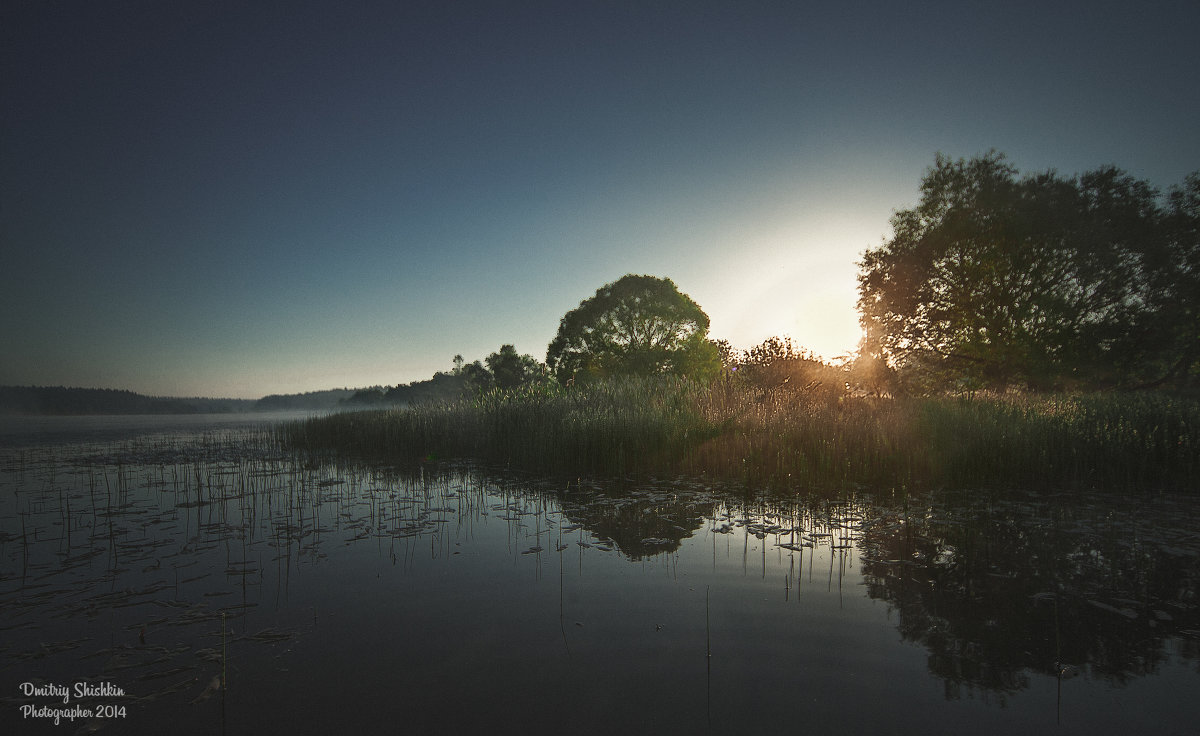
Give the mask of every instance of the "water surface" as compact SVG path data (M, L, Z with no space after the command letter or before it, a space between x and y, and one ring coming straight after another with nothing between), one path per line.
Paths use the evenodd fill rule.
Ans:
M674 733L846 729L869 733L1191 733L1200 717L1199 533L1196 501L1188 495L1047 495L957 491L915 496L865 493L771 497L697 480L664 479L622 483L522 477L473 467L440 465L405 470L291 458L247 427L164 425L157 417L146 426L121 421L117 433L64 431L40 443L10 442L0 457L0 721L6 732L205 733L450 732L507 727L529 733ZM22 685L119 687L124 694L62 698L24 694ZM25 707L125 710L62 724L24 714Z

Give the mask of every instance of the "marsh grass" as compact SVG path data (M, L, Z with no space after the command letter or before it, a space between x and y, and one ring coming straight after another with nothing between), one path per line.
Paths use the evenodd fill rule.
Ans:
M1200 403L1195 397L1155 393L1071 395L976 395L972 397L880 398L800 389L768 391L731 381L707 387L671 377L604 381L568 389L554 385L485 393L470 399L401 409L336 414L280 426L277 436L287 446L297 451L343 453L402 464L465 457L539 472L617 475L672 472L743 481L750 487L858 487L915 488L945 485L1015 485L1042 488L1194 488L1200 467L1200 441L1196 437Z
M401 463L467 457L532 469L573 472L621 473L670 462L711 429L702 412L703 388L679 379L637 379L598 383L570 390L554 385L529 386L513 391L491 391L466 400L390 410L349 412L283 425L280 436L288 446L306 450L334 450Z

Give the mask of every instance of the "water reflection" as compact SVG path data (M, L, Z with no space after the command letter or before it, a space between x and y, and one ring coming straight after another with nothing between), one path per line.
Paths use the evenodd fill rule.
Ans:
M494 714L520 705L584 732L621 727L669 732L738 725L748 708L768 719L802 713L807 726L923 729L931 718L929 692L947 703L978 695L987 717L950 707L931 716L947 726L968 724L977 732L1010 732L1061 717L1038 709L1048 684L1078 701L1103 698L1103 688L1154 676L1157 689L1194 688L1200 649L1196 594L1200 553L1195 500L1181 497L1028 496L943 492L924 497L767 498L716 485L672 479L619 484L522 478L463 466L389 468L291 458L262 435L232 432L106 443L15 448L0 458L0 717L13 720L18 706L45 702L16 693L16 682L110 682L125 689L139 720L115 725L118 732L155 732L186 709L191 720L179 732L214 732L227 722L263 731L407 724L411 727L494 727ZM1157 723L1191 723L1190 699L1155 707ZM1115 717L1102 705L1063 721L1084 731ZM371 707L330 712L327 703L362 702ZM864 698L882 705L874 715L855 708ZM83 728L113 727L114 723L91 719Z
M1118 683L1156 672L1175 654L1195 661L1198 651L1197 585L1200 578L1200 537L1194 532L1196 505L1193 499L1166 496L1134 497L1097 494L1042 497L977 493L944 493L902 504L871 506L863 537L863 571L870 596L887 601L898 614L898 629L904 637L929 649L929 670L944 680L948 698L977 688L1009 695L1028 686L1031 671L1070 678L1083 666L1090 675Z

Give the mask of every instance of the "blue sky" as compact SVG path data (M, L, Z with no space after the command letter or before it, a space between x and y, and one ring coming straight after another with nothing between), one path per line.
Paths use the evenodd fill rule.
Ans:
M1195 3L745 2L319 3L15 2L0 10L3 109L0 115L0 383L121 388L154 395L258 397L264 394L409 382L448 368L455 353L479 359L507 342L542 359L562 315L605 283L631 272L670 277L710 314L712 335L744 348L783 332L827 358L851 351L857 339L856 260L888 236L890 213L916 203L920 178L938 151L959 158L1000 149L1022 170L1073 174L1111 163L1166 190L1200 167L1200 6Z

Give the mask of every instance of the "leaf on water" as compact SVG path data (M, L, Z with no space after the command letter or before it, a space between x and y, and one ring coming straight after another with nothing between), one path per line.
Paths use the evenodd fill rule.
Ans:
M250 640L264 643L268 643L289 640L294 637L294 633L271 628L259 631L255 634L244 638Z
M1138 615L1136 611L1128 608L1118 608L1102 602L1094 600L1087 600L1089 604L1101 610L1116 614L1128 619L1132 620L1136 619Z
M194 705L208 700L216 693L220 691L221 687L221 677L218 675L212 678L202 692L194 699L190 703Z

